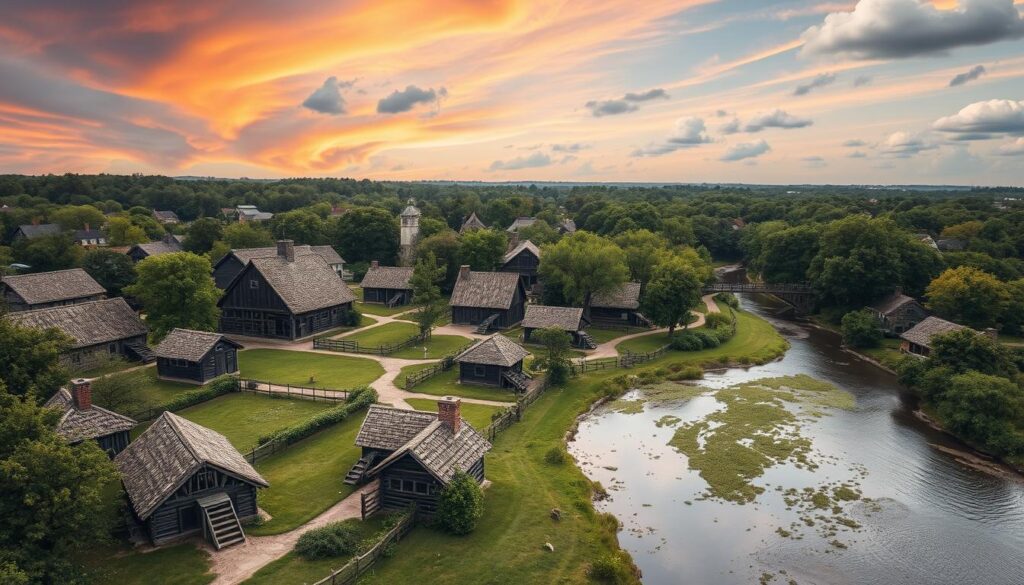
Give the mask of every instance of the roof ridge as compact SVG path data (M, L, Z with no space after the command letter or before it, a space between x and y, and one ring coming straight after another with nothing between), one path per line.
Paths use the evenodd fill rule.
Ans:
M178 426L177 418L182 418L169 411L165 411L161 416L169 423L174 434L190 454L196 462L206 462L198 456L192 444L183 436L182 431Z

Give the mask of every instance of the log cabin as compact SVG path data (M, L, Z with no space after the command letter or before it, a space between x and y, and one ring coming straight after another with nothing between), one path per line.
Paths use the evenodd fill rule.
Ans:
M272 258L278 254L278 247L264 247L258 248L234 249L217 261L213 269L213 276L217 287L224 290L231 282L247 265L253 258ZM295 257L301 257L313 254L321 256L324 260L340 277L344 272L344 261L336 251L330 246L293 245Z
M590 325L590 321L584 317L582 308L535 305L527 305L523 324L523 342L531 343L533 334L537 329L556 328L566 332L571 336L571 343L573 347L588 349L596 348L597 343L583 330Z
M33 310L105 299L106 290L87 273L79 268L64 270L2 277L3 297L10 311L20 311Z
M513 389L517 391L527 391L531 378L523 372L523 361L529 353L516 343L501 334L494 334L489 337L478 341L456 357L455 362L459 364L459 383L466 384L493 386Z
M486 333L493 328L503 329L511 327L522 321L525 312L526 290L518 274L502 272L483 272L471 271L469 265L462 265L449 302L452 309L452 323L459 325L476 325L480 334Z
M140 522L154 545L160 545L200 533L217 549L244 542L245 538L241 523L258 517L257 489L269 487L268 482L254 469L223 435L169 412L164 412L154 423L114 459L122 477L122 481L135 519Z
M531 240L525 240L515 245L504 256L499 270L503 272L513 272L519 274L527 290L531 289L538 281L538 272L540 263L541 251Z
M222 375L238 373L238 363L237 352L243 346L218 333L175 328L153 349L157 359L157 375L159 379L203 384Z
M412 302L413 290L410 283L414 269L410 267L395 267L381 266L377 260L373 260L360 285L363 291L363 303L385 304L389 307L402 306Z
M113 458L127 447L130 441L129 432L138 424L133 419L92 404L91 389L91 382L85 378L72 381L70 390L62 388L45 403L44 407L58 409L62 414L55 431L70 444L74 445L89 440L96 441L100 448Z
M641 284L636 282L627 282L615 290L605 294L594 294L591 303L590 320L597 326L651 327L651 323L639 312L641 289Z

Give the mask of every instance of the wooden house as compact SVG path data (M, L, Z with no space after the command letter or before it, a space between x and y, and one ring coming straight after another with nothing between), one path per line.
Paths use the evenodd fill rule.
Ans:
M449 303L452 308L452 324L477 325L479 333L485 333L492 328L509 328L522 321L525 312L526 290L518 273L496 272L481 272L471 271L469 266L462 266Z
M460 234L475 230L484 229L488 229L485 223L480 220L476 213L472 212L469 217L464 220L460 228Z
M534 217L517 217L510 225L506 230L507 232L514 233L518 232L519 229L526 227L532 226L538 219Z
M373 260L360 285L363 291L363 302L385 304L389 307L402 306L412 302L413 290L410 282L414 269L410 267L392 267L380 266L378 261Z
M516 343L501 334L494 334L489 337L478 341L456 357L455 362L459 364L459 382L465 384L483 385L525 391L530 384L530 377L523 372L523 361L529 353Z
M931 340L934 336L964 329L967 327L930 315L901 335L901 351L907 353L924 357L929 357L931 350Z
M58 409L62 414L55 431L72 445L89 440L94 440L112 458L125 449L130 441L129 432L138 424L133 419L92 404L91 395L91 382L85 378L72 381L70 390L62 388L45 403L45 407Z
M365 479L379 478L379 494L381 507L385 510L405 510L412 504L416 505L417 513L429 517L435 514L441 492L450 482L457 471L466 473L482 484L485 477L484 455L491 449L491 444L461 417L461 400L453 397L445 397L438 401L438 413L392 408L379 405L371 405L354 443L362 449L362 458L345 479L349 483L356 483Z
M869 307L879 321L880 327L886 335L899 335L909 330L926 318L928 314L925 308L913 298L903 294L901 288L897 290Z
M165 234L161 240L137 244L131 247L127 255L136 263L148 257L164 254L180 252L184 250L179 239L172 234Z
M257 489L269 487L268 483L221 434L169 412L164 412L154 423L113 460L121 473L124 487L135 518L141 523L153 544L158 545L201 533L218 549L246 541L241 522L258 517Z
M556 328L566 332L571 336L573 347L588 349L596 348L597 343L583 330L590 325L590 321L584 317L582 308L548 306L531 304L526 307L525 317L522 323L523 331L523 339L525 343L530 343L535 329Z
M61 235L63 232L59 225L55 224L27 224L25 225L20 225L15 231L12 236L12 241L16 241L20 239L33 239L39 237Z
M106 296L106 290L87 273L80 268L64 270L2 277L3 297L10 311L24 311L101 300Z
M500 272L513 272L519 274L527 290L531 289L538 281L538 274L540 262L541 249L529 240L525 240L512 247L503 258Z
M232 250L215 263L213 270L213 276L217 287L225 290L231 282L247 265L253 258L272 258L278 254L278 249L274 247L239 249ZM313 254L321 256L326 263L340 276L344 273L344 261L332 247L327 245L319 246L300 245L293 246L295 257L301 257Z
M73 231L73 240L77 245L85 247L106 246L106 236L99 230L93 229L86 225L84 229Z
M294 340L306 337L346 324L355 298L352 292L339 276L319 254L296 255L292 240L278 241L277 256L252 258L226 288L224 295L217 303L221 310L219 330L223 333Z
M591 320L595 325L629 327L651 327L651 322L639 312L641 288L641 283L629 282L609 293L596 294L592 297L590 316Z
M174 211L166 211L154 210L152 214L154 218L161 224L170 225L179 223L179 218Z
M146 345L148 331L146 325L121 297L13 313L6 317L18 325L40 329L57 328L73 339L72 348L60 357L63 364L74 370L87 369L100 363L109 356L117 356L147 362L152 361L152 352Z
M157 360L157 375L161 379L192 382L203 384L222 375L238 372L237 352L243 346L218 333L175 328L153 349Z

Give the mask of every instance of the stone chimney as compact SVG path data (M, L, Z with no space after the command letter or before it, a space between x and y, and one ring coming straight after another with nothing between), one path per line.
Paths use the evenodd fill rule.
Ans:
M279 240L277 243L277 256L285 258L289 262L293 262L295 258L294 244L293 240Z
M446 396L438 401L438 420L444 424L455 434L459 432L461 425L461 401L458 397Z
M508 246L509 250L513 249L514 247L518 245L520 238L519 232L515 231L510 234L509 238L509 242Z
M379 261L377 260L372 260L370 264L370 268L377 269L375 268L379 268Z
M458 280L468 280L470 277L470 265L461 265L460 267Z
M989 327L990 328L985 328L982 332L985 336L989 338L994 342L998 340L998 333L995 328Z
M91 400L91 381L84 379L78 379L71 382L71 393L73 402L75 407L80 410L85 410L90 409L92 405Z

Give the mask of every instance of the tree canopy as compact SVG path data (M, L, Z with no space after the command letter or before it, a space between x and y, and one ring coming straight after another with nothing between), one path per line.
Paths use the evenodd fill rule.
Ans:
M86 252L80 266L101 285L107 291L110 296L120 296L123 289L134 282L136 277L135 266L127 255L106 249L98 248Z
M494 230L483 229L471 231L461 235L459 246L459 257L461 263L470 265L471 269L478 271L492 271L499 265L506 251L507 241L504 233Z
M207 331L216 331L219 314L217 303L221 293L215 286L211 273L212 268L208 259L189 252L179 252L148 257L137 264L138 280L124 291L140 300L145 311L147 324L154 339L161 339L169 332L176 327Z
M603 237L584 231L578 231L561 239L558 243L544 247L539 270L542 278L547 282L556 285L568 299L583 306L585 313L589 318L591 301L594 294L611 292L626 282L629 276L624 252L613 242Z

